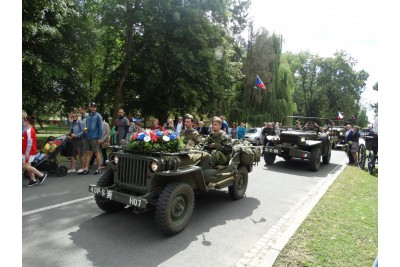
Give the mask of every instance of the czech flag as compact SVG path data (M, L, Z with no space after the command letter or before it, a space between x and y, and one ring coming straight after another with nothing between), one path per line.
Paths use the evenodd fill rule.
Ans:
M260 87L264 90L266 90L266 88L264 84L260 78L259 78L257 74L256 81L254 89L255 87L255 89L259 87Z
M344 116L343 115L342 113L338 111L337 114L337 118L338 120L342 120Z

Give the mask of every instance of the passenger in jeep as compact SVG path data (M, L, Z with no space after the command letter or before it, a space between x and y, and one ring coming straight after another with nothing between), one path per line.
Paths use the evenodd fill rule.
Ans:
M201 136L196 129L193 128L194 124L194 117L189 114L187 114L185 118L185 129L182 130L179 135L183 140L184 143L187 147L187 149L190 149L199 144L201 140Z
M230 156L232 152L232 145L231 138L227 136L225 132L221 130L222 125L222 121L218 116L212 118L212 133L207 136L204 142L205 146L204 149L211 153L211 160L213 169L219 165L227 165Z
M300 125L300 121L296 121L295 124L295 129L297 130L301 130L302 128L301 123Z

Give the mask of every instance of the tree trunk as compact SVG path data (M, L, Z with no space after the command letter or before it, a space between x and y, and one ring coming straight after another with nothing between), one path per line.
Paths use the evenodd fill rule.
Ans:
M127 12L126 40L125 53L125 58L121 70L121 75L118 82L115 92L114 105L113 118L113 122L115 122L118 116L118 110L122 102L123 88L125 81L128 75L131 64L132 59L133 45L133 26L135 21L134 16L137 10L139 10L139 3L138 5L139 0L136 0L134 7L130 6L129 0L126 4Z

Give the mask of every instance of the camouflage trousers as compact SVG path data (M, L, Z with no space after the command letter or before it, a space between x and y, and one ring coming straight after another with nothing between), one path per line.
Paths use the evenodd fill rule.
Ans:
M212 166L215 167L217 165L227 165L228 157L223 153L221 151L213 150L211 153L211 158Z
M196 153L183 155L179 156L179 158L181 161L182 165L197 165L200 161L203 162L209 162L210 157L208 153L206 152L202 152L204 153Z

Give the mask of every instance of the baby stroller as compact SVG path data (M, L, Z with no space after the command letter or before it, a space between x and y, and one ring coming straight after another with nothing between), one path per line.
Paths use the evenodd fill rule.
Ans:
M57 146L54 151L53 151L40 160L36 159L31 163L31 165L40 171L44 171L50 173L55 173L57 177L62 177L66 175L68 170L67 167L58 165L57 156L65 147L68 140L67 136L65 135L61 135L54 140L54 142ZM24 175L25 177L29 178L29 176L27 172L25 170Z

